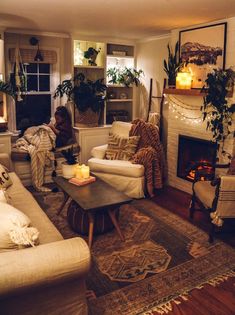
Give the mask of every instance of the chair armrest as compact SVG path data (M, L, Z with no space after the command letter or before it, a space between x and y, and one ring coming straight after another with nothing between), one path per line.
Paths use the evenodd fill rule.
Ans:
M0 287L0 297L5 295L12 294L25 290L46 285L52 285L65 280L70 280L75 278L84 276L88 272L90 265L90 251L85 241L79 237L40 245L34 248L20 249L20 250L4 252L0 253L0 268L1 272Z
M93 148L91 151L91 156L95 158L104 159L106 150L107 150L108 146L108 144L106 144L104 145L98 146Z

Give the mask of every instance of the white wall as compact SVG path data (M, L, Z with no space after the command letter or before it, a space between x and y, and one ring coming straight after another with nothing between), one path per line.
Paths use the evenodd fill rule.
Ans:
M137 90L137 100L136 109L137 117L145 119L147 118L149 96L150 78L153 78L153 96L161 96L162 94L164 78L166 78L166 75L163 69L163 60L167 58L167 45L170 41L170 35L168 36L161 37L147 41L137 43L136 47L137 55L137 68L143 70L145 74L141 81L142 85ZM160 100L152 99L152 111L159 111ZM163 125L164 130L167 130L167 109L164 109L163 115L164 117ZM166 140L166 135L164 132L164 143Z

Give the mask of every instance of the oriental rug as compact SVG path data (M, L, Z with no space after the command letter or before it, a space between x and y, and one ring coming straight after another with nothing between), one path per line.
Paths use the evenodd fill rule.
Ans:
M235 277L235 250L221 241L216 240L213 244L208 243L208 235L195 226L149 200L137 200L128 205L122 206L120 210L119 223L126 240L122 243L115 230L99 236L95 236L92 248L92 266L87 281L90 298L88 299L89 311L91 315L147 315L166 314L171 310L174 303L178 304L188 296L190 291L195 288L202 288L204 284L216 285L230 277ZM48 216L65 238L75 237L79 235L72 231L68 225L65 208L59 217L55 213L63 199L63 194L59 192L46 194L35 192L35 197Z

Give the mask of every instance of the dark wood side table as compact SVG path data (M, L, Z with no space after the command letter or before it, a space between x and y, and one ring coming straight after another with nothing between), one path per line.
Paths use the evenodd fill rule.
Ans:
M100 210L107 211L114 226L122 241L125 240L120 228L117 220L115 215L116 211L121 205L126 204L133 200L127 196L123 193L118 191L114 188L100 179L96 178L96 181L87 185L83 186L77 186L68 182L68 180L60 176L56 177L53 177L53 180L58 187L63 191L64 195L64 200L61 205L57 212L58 216L60 214L65 205L69 198L73 200L81 207L83 211L87 211L88 216L89 220L89 229L88 240L89 248L91 248L93 238L93 234L95 221L95 216L94 214Z

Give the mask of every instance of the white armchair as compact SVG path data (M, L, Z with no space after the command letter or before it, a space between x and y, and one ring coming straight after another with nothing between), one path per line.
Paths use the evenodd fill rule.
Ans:
M92 158L88 159L88 164L92 173L99 178L110 184L118 190L123 192L127 195L132 198L144 198L144 166L137 164L133 164L129 161L117 160L109 160L105 159L105 153L108 145L97 146L99 147L94 147L91 152ZM111 133L127 138L129 137L129 132L131 128L131 123L116 121L112 123Z

